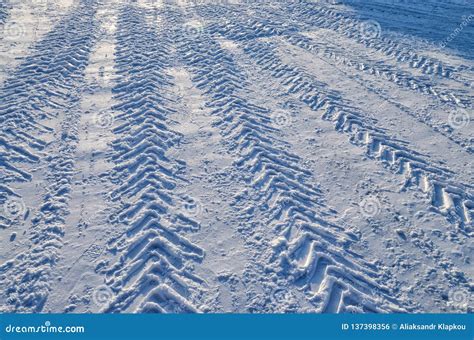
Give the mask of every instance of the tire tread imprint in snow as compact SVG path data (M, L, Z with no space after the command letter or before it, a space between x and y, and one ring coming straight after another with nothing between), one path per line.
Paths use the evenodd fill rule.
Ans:
M319 54L322 50L322 55L328 59L345 65L349 67L354 71L374 75L393 83L400 87L418 92L426 95L430 95L438 99L443 103L447 103L464 108L472 106L470 97L461 92L457 93L452 90L447 90L438 86L425 77L418 77L408 72L400 70L393 66L374 60L357 58L354 54L350 55L341 49L334 46L323 46L313 39L300 34L284 35L284 37L287 41L292 44L314 53Z
M292 11L294 18L299 21L312 26L329 29L342 34L368 47L378 51L389 57L393 57L397 62L406 64L411 68L418 69L426 74L463 81L462 73L467 67L457 67L450 65L435 58L418 53L405 44L396 41L386 36L382 35L375 37L366 37L361 30L362 21L341 12L336 9L314 4L305 4L301 2L296 2L289 5L285 10Z
M386 81L391 82L402 88L435 97L445 106L446 112L454 112L459 109L467 110L472 107L471 97L463 91L456 92L444 88L427 79L427 76L418 77L406 71L400 70L393 66L381 61L359 57L351 51L347 51L339 46L328 41L319 42L298 32L304 31L305 27L289 27L286 22L281 20L279 15L262 9L263 14L250 19L242 15L237 14L227 7L214 7L208 6L207 11L201 8L200 12L211 19L210 11L215 16L231 17L232 20L220 20L212 25L214 30L235 41L244 41L258 38L273 37L277 36L292 45L303 49L336 66L341 65L348 67L353 71L373 75ZM470 138L461 136L447 127L447 123L434 121L418 112L413 112L407 107L400 107L404 113L412 116L420 122L428 126L435 133L439 133L462 147L469 153L474 153L474 144ZM303 25L300 21L299 26Z
M228 39L239 42L243 47L244 52L250 56L262 69L267 71L283 85L287 88L288 93L296 95L306 104L314 110L324 110L322 118L333 122L337 131L349 135L350 141L355 144L366 147L368 155L389 165L393 170L406 177L405 188L416 186L430 198L433 210L445 216L449 222L457 225L460 231L470 236L473 232L474 222L474 187L469 184L459 183L452 179L453 172L441 164L437 164L424 155L410 148L407 142L391 138L386 131L377 127L376 121L345 101L338 91L333 90L326 84L320 81L302 68L284 63L278 55L274 43L255 39L275 34L276 24L266 26L260 23L256 23L252 26L243 24L241 34L238 27L232 30L222 30L220 25L213 24L209 25L208 30L211 34L220 35ZM200 15L211 20L218 14L227 19L234 19L239 22L238 18L229 16L230 12L225 13L223 7L202 6L199 11Z
M254 104L242 94L248 79L238 67L231 56L214 41L211 36L203 35L191 38L182 32L175 39L181 43L179 48L186 67L191 73L193 82L207 98L206 105L218 119L216 123L231 152L236 155L235 167L244 173L257 196L253 198L258 206L266 207L266 224L274 238L269 253L268 277L271 273L288 280L305 294L315 310L321 312L334 312L361 311L380 312L401 309L391 296L390 289L382 284L378 266L365 260L358 254L350 250L350 245L358 240L356 234L329 222L324 217L329 213L323 203L320 191L310 183L312 175L302 165L299 157L287 151L287 145L276 137L279 131L272 123L270 110ZM168 9L165 13L179 23L180 15Z
M147 25L145 18L146 11L135 6L126 6L121 9L116 33L117 47L115 56L116 70L118 75L117 84L113 89L114 97L118 104L112 108L118 113L117 120L121 124L113 129L118 138L112 142L111 162L115 163L113 173L118 187L109 196L121 207L112 221L113 225L124 225L127 231L109 241L109 248L120 255L116 262L102 269L106 279L106 283L115 294L104 308L103 312L140 312L153 313L200 312L200 299L206 282L192 273L193 263L200 263L204 256L204 250L190 242L183 234L199 229L199 224L179 211L180 202L174 191L180 178L178 174L185 166L183 161L169 159L166 154L168 149L180 141L181 135L167 127L168 117L173 111L173 102L165 96L172 85L170 77L165 74L170 64L170 49L172 42L163 32L157 33L156 28Z
M472 185L459 183L451 179L453 175L452 171L440 164L436 164L424 155L411 149L407 142L391 138L384 130L376 127L374 119L369 118L362 112L346 103L336 91L330 89L326 84L319 81L305 71L293 66L283 63L277 54L273 45L269 43L248 41L244 48L245 52L254 59L263 69L267 70L287 88L288 92L298 95L300 99L314 110L324 110L323 119L334 122L335 129L350 136L350 141L355 144L366 147L368 156L382 161L387 164L398 173L405 176L406 180L405 187L415 186L427 194L435 211L445 215L449 222L457 224L461 231L469 235L473 233L474 209L474 197Z
M95 1L83 0L68 14L40 41L34 46L32 54L14 70L12 76L7 79L1 91L2 103L0 109L1 124L0 137L3 147L1 167L7 183L18 181L32 181L32 176L27 170L21 170L21 163L47 163L46 172L46 185L42 203L32 218L28 236L29 249L0 267L0 282L8 303L2 308L9 311L22 312L41 312L47 299L53 278L61 274L53 272L60 258L60 250L63 245L65 219L69 212L68 202L70 197L71 183L74 172L75 152L78 141L78 123L80 115L80 93L84 79L84 73L95 39L95 29L93 20L96 9ZM47 145L41 138L41 134L54 131L41 125L41 119L57 117L63 111L64 118L51 143ZM11 195L18 196L14 191L10 190Z

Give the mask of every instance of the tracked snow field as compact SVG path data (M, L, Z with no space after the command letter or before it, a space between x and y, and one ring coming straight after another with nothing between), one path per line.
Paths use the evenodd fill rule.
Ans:
M2 0L0 7L0 312L111 313L132 312L165 313L228 312L243 313L445 313L474 311L474 18L474 2L456 0L296 1Z

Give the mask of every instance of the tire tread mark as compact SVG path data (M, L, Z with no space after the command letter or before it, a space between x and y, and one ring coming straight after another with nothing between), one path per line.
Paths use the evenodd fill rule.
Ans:
M451 179L453 172L441 165L437 165L422 154L410 149L407 143L401 140L396 140L387 135L383 130L376 127L374 119L370 119L362 112L348 105L337 92L331 90L327 84L322 83L300 68L283 63L277 54L273 44L264 42L249 41L244 44L244 51L275 78L279 79L282 85L286 86L288 93L294 93L305 103L314 110L324 110L322 118L333 122L336 130L349 135L350 141L355 144L366 147L368 156L383 162L392 168L395 172L405 176L406 180L404 187L417 186L431 198L433 209L444 216L452 223L456 223L461 231L469 235L473 233L474 213L469 204L474 198L473 187L467 184L457 183ZM443 194L436 195L437 191Z
M172 80L166 75L172 41L164 34L158 34L145 22L145 10L132 6L125 6L120 10L116 35L117 45L115 58L118 81L112 92L118 103L113 107L120 125L113 129L117 137L112 143L111 161L115 163L114 172L118 185L110 195L111 200L117 202L121 207L112 222L124 225L127 231L109 241L109 249L121 255L115 263L101 270L105 275L106 283L115 293L108 305L104 307L103 312L132 311L150 313L200 312L201 305L196 296L203 293L205 281L192 273L191 263L200 263L204 256L204 250L190 242L180 233L180 229L198 230L200 224L176 211L179 201L174 192L179 178L175 173L183 167L183 162L171 160L166 155L168 149L177 143L182 136L167 127L168 116L174 112L171 100L165 97Z
M311 174L301 166L299 157L285 150L287 144L275 138L279 130L272 125L269 110L249 102L241 93L248 80L229 55L210 36L194 37L190 39L184 34L177 34L175 40L181 43L179 47L185 66L193 75L192 80L196 85L208 98L206 104L218 119L215 125L219 127L229 149L237 158L234 165L241 171L248 175L248 181L254 189L258 205L268 207L266 223L276 235L270 253L270 265L282 278L294 277L302 290L318 311L323 312L335 309L339 312L354 310L363 311L377 311L402 310L390 296L389 289L377 280L379 274L377 266L365 260L359 255L347 249L358 239L355 234L329 222L324 219L327 214L320 191L309 183ZM324 273L325 284L314 288L311 284L317 251L322 251L333 266ZM167 8L167 17L180 16ZM299 258L310 258L303 264ZM384 302L376 303L379 299Z
M74 156L79 137L78 129L80 96L79 91L85 75L84 70L95 40L95 28L93 20L96 9L96 1L82 0L77 7L62 19L57 26L36 45L33 55L29 56L6 82L0 93L4 101L0 109L1 120L0 143L4 149L8 162L2 162L1 169L13 169L22 178L12 178L8 180L31 180L31 174L13 166L14 162L27 163L44 161L48 163L46 179L48 186L41 205L32 219L29 240L30 246L29 250L6 262L0 269L0 286L5 287L6 305L1 308L6 311L21 312L41 312L50 292L51 281L55 275L53 269L59 261L64 231L65 218L69 213L68 203L70 196L72 177L74 173ZM55 132L56 144L47 146L45 142L35 136L52 130L44 128L38 121L51 116L47 112L51 110L64 110L64 118L59 131ZM38 154L43 149L45 154Z
M360 30L361 21L351 17L334 9L319 5L304 5L301 3L294 3L287 9L293 11L294 15L297 20L314 27L320 27L330 29L346 36L368 47L376 50L390 57L396 58L397 62L402 62L415 69L419 69L426 74L463 81L460 76L460 72L465 71L440 61L435 58L424 56L412 50L408 47L385 36L370 38L364 37Z

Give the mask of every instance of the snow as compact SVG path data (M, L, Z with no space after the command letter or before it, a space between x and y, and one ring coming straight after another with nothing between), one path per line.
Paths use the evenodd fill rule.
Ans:
M0 79L0 311L5 312L107 313L134 312L183 313L205 312L274 313L473 312L474 199L473 66L473 4L463 1L165 1L29 0L0 3Z

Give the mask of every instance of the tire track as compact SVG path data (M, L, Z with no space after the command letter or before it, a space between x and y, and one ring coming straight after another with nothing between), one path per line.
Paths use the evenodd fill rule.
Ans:
M43 309L53 312L74 313L95 313L100 307L92 294L94 288L103 284L103 275L94 272L98 261L102 261L106 243L112 233L117 231L108 222L109 216L115 209L114 203L109 201L107 196L115 187L109 180L107 175L112 166L107 160L109 144L115 137L110 128L113 121L107 119L112 105L112 83L110 78L114 72L113 54L115 49L113 31L116 15L113 3L100 3L94 19L97 24L97 39L91 52L85 72L84 87L80 102L81 114L78 125L80 133L80 142L75 153L75 167L81 170L74 173L71 185L70 212L66 219L63 242L74 246L62 248L67 252L67 256L63 256L56 270L61 272L61 279L52 283L51 292ZM106 15L107 22L103 23Z
M472 47L474 43L471 38L473 31L469 32L470 27L467 25L470 20L468 15L473 13L474 7L467 2L458 2L454 1L439 3L429 3L425 1L415 1L409 4L405 3L393 3L389 4L381 2L362 3L360 2L349 1L344 4L350 5L349 11L355 12L358 18L361 13L363 19L368 18L376 20L385 26L387 30L392 30L397 33L401 25L414 36L419 36L429 48L436 43L439 47L444 48L448 45L454 49L458 50L463 55L468 57L472 52ZM449 38L450 33L454 33L458 36L453 39ZM371 14L368 16L364 15L364 11ZM455 29L459 26L459 31ZM450 13L449 17L446 13Z
M335 53L311 39L300 35L285 36L285 38L290 44L304 49L317 56L324 61L333 61L333 65L340 65L345 66L354 71L359 71L363 73L373 75L377 78L383 79L393 83L405 89L414 90L423 94L432 95L439 99L443 97L440 101L444 103L448 102L455 103L463 110L472 106L470 97L462 95L458 96L444 90L438 91L433 88L431 84L424 81L405 72L399 72L388 66L376 67L377 61L357 60L352 60L342 53ZM429 127L434 133L442 135L457 144L469 153L474 153L474 146L472 138L456 133L447 123L450 119L448 113L455 112L456 108L449 106L445 106L445 114L441 121L437 121L433 118L395 102L394 104L404 113L414 118L419 122ZM362 86L367 88L365 83L360 80L355 80ZM345 70L339 68L344 74L349 75ZM446 99L451 97L451 101ZM325 45L329 45L328 41Z
M54 118L59 112L67 107L68 100L67 96L72 87L65 77L75 76L76 68L75 63L81 62L81 49L78 39L68 42L62 32L73 28L75 19L66 18L51 32L35 45L33 54L25 59L5 82L0 94L2 101L0 108L0 120L1 124L0 133L0 172L5 183L23 182L32 180L31 170L24 168L39 162L46 143L46 135L54 131L40 122L46 118ZM8 185L0 187L0 197L7 206L10 201L22 200L20 196L14 189ZM3 224L7 226L12 224L4 210L1 219Z
M250 18L251 24L243 24L240 34L238 15L233 15L229 11L222 13L223 7L202 6L199 10L200 15L212 21L215 15L226 18L225 29L221 29L220 25L214 24L209 25L208 31L212 34L221 35L228 39L242 43L245 52L259 65L277 79L287 88L288 94L296 95L306 104L314 110L324 109L322 118L334 122L336 130L349 135L350 141L358 145L366 147L368 156L381 161L406 178L404 188L416 186L430 198L433 210L445 216L450 223L455 223L464 234L472 236L474 224L474 187L469 184L458 183L450 178L455 174L444 166L435 164L422 154L410 149L407 142L393 139L383 130L375 126L375 120L367 117L364 113L345 102L339 93L307 72L295 66L284 63L277 54L275 44L254 40L258 37L272 36L279 33L276 28L279 23L270 23L266 25Z
M311 183L311 174L302 166L300 158L288 151L288 145L277 138L279 130L272 124L271 111L246 100L248 79L235 63L229 54L207 35L189 37L184 31L177 33L176 39L186 67L193 76L193 81L208 99L206 104L218 119L216 125L220 130L229 150L236 158L235 167L244 174L253 190L247 197L253 197L254 201L248 214L261 216L270 242L264 254L254 254L258 261L251 266L249 277L269 277L283 287L278 290L271 281L264 283L266 290L278 295L280 290L299 288L307 296L307 300L312 306L311 311L326 312L340 312L355 311L376 312L400 310L391 294L390 289L382 284L379 268L351 250L350 245L358 240L357 234L326 221L325 217L332 213L324 205L320 190ZM250 296L254 298L250 303L250 311L284 310L290 307L285 301L266 302L257 298L252 292L253 281L247 282ZM166 14L173 21L179 21L183 14L167 9ZM249 223L245 228L256 227Z
M346 111L351 115L346 119L335 119L338 112L326 112L330 116L322 117L335 123L337 131L348 133L352 142L357 145L366 145L353 136L361 129L358 125L358 120L363 118L365 127L373 128L372 133L376 132L380 134L378 140L386 141L386 131L373 127L374 121L365 117L363 113L348 104L337 91L330 90L327 85L319 81L299 68L285 64L278 58L274 44L259 42L250 38L240 45L245 47L252 46L251 51L246 51L251 57L257 55L254 59L258 62L263 60L260 66L267 74L274 74L276 82L286 89L286 93L300 98L304 104L311 104L311 94L315 99L315 105L307 105L315 110L323 110L332 106L339 106L338 110L342 110L343 103ZM447 192L442 192L440 196L444 195L448 196L439 198L451 203L451 198L447 195L454 194L454 199L461 197L468 197L467 201L455 202L468 209L461 211L462 216L455 216L457 208L452 206L449 212L434 207L435 211L444 215L450 223L457 223L463 234L470 236L472 228L472 205L470 205L469 196L472 201L472 187L468 186L459 188L467 191L463 193L456 192L454 187L447 188ZM444 259L438 267L444 274L451 286L464 287L469 290L470 282L465 272L459 271L455 264L447 259L442 248L433 248L432 244L420 242L417 240L413 243L418 247L422 247L424 251L430 251L433 256ZM396 158L391 161L395 164L391 166L395 173L404 172L404 161L398 162L397 158L403 159L407 156L413 156L413 151L409 150L409 145L405 141L391 139L390 141L397 147L403 146L401 152L395 153ZM433 172L439 176L455 176L452 172L438 165L438 169ZM415 152L416 158L421 158L431 172L434 165L425 156ZM382 159L378 156L384 156L384 152L379 153L369 149L369 155L373 158ZM309 84L318 89L318 94L315 89L312 93L305 93ZM404 189L415 184L411 179L407 178ZM211 35L215 33L213 30L215 26L211 24L206 31ZM460 217L465 218L467 211L471 219L464 224ZM268 53L265 49L272 50L272 56L268 58L262 56ZM435 183L433 191L439 190L440 183ZM453 234L454 238L451 242L459 243L458 237ZM409 158L405 160L413 163L414 159ZM249 68L259 66L252 63ZM424 192L431 198L430 192ZM432 197L434 201L440 197ZM245 62L245 55L241 57ZM319 108L317 101L321 101ZM385 165L390 163L384 160ZM213 19L216 16L208 16ZM224 17L221 12L220 17Z
M466 66L456 67L443 62L437 59L420 54L408 47L385 36L369 37L365 36L361 30L362 21L356 19L348 15L331 8L313 4L308 4L304 2L292 2L289 6L285 7L285 11L291 11L295 20L314 27L330 29L350 38L367 47L381 52L387 56L394 58L397 62L406 64L411 68L418 69L426 74L434 74L442 78L447 78L456 80L463 83L467 80L462 77L462 73L470 68Z
M283 7L276 2L268 6L251 6L246 10L237 7L223 6L202 6L196 9L201 13L213 11L217 16L225 12L234 13L239 10L241 15L234 18L226 23L226 30L235 34L235 40L243 40L255 38L268 37L277 35L285 37L293 43L298 43L303 46L307 45L307 37L302 36L301 33L319 28L329 29L346 37L365 47L373 49L385 55L390 59L394 59L399 64L405 64L411 68L418 69L424 74L457 81L465 86L469 86L469 80L462 78L462 73L473 69L466 66L458 67L452 66L430 57L420 56L413 51L406 47L402 47L402 43L394 41L386 37L376 36L364 36L362 26L365 21L356 20L331 8L327 8L319 4L311 4L304 1L295 1ZM399 85L432 95L444 102L453 103L459 105L463 101L469 100L461 90L457 93L435 88L433 84L425 82L423 77L415 77L406 72L392 70L388 64L377 62L380 68L373 64L365 71L384 75L389 73L391 79ZM386 49L376 48L377 44L390 44L397 52L387 53ZM361 64L353 59L350 63L357 70ZM332 48L330 52L334 59L340 52ZM345 56L346 60L351 58Z
M454 174L448 169L436 164L429 160L422 154L410 149L407 142L390 138L383 130L376 127L373 120L369 119L361 112L344 101L336 91L330 89L328 85L318 81L308 73L293 66L284 64L275 52L273 44L251 41L245 44L244 51L260 65L263 69L267 70L287 88L288 92L298 95L300 99L314 110L324 109L322 118L333 122L337 130L348 135L351 142L366 147L368 156L382 161L398 173L405 176L406 180L405 187L415 186L419 188L430 197L434 210L444 215L450 223L457 223L461 231L467 234L471 234L474 220L474 204L473 187L468 184L457 183L451 179Z
M169 159L166 155L168 149L180 141L181 135L169 129L167 116L173 112L171 99L166 98L172 84L165 71L170 65L171 39L164 34L157 34L155 28L146 23L146 10L137 6L126 6L120 10L116 35L117 45L115 58L117 72L120 78L113 90L115 100L119 102L113 109L121 113L117 117L121 124L114 129L117 139L112 143L113 151L111 158L115 165L112 177L119 187L110 194L111 199L120 206L118 214L111 217L111 223L125 225L126 231L109 242L109 250L120 255L116 262L99 269L106 276L106 284L114 294L102 311L107 312L135 311L140 312L200 312L205 281L193 274L192 265L203 260L204 250L191 243L183 234L198 230L199 224L185 215L184 204L174 192L177 182L183 180L179 175L185 165L182 161Z
M0 282L6 296L8 305L1 308L5 310L17 312L41 312L48 297L51 281L57 274L53 270L60 258L65 217L69 213L68 203L72 176L74 171L74 155L78 140L79 98L84 76L84 71L94 40L95 27L93 21L96 5L93 0L82 0L71 13L62 19L60 23L37 44L34 53L19 66L11 78L7 80L1 93L4 102L1 108L2 129L1 133L5 157L1 168L10 170L12 182L16 180L31 180L32 177L28 170L22 170L14 163L39 162L48 164L46 180L48 186L41 205L32 219L32 224L29 230L29 241L30 249L0 267ZM38 122L42 119L53 117L64 118L56 131L53 142L48 145L36 136L52 131Z
M401 88L436 97L441 103L450 104L446 107L446 113L440 123L431 118L409 109L400 104L396 104L404 113L413 117L423 124L427 125L434 132L442 135L460 146L468 152L473 153L474 148L472 138L460 135L447 125L449 111L453 112L457 106L463 110L472 107L470 96L461 92L457 93L440 87L435 88L433 84L422 77L417 77L407 72L398 70L393 66L380 61L370 60L357 56L353 50L349 53L328 41L318 42L295 31L296 27L290 28L287 24L283 25L277 18L271 15L271 11L266 11L257 18L244 19L242 13L237 14L225 7L208 7L200 10L201 15L210 18L217 16L231 18L230 20L216 22L211 26L221 34L233 40L242 42L256 38L273 37L277 36L288 43L296 47L301 48L316 56L321 60L336 67L347 75L347 72L338 66L346 66L349 70L373 76L377 79L383 79L395 84ZM366 87L365 83L360 80L355 80L362 86Z
M308 37L298 34L294 34L283 37L291 44L300 47L316 55L321 55L325 58L333 61L336 65L341 64L350 68L354 71L372 75L386 80L393 83L402 88L408 89L426 95L431 95L443 103L449 103L464 108L472 106L470 96L461 92L456 92L444 89L429 82L425 79L404 71L398 70L394 67L374 60L366 59L359 57L352 51L351 56L346 52L334 45L332 47L329 42L319 43Z

